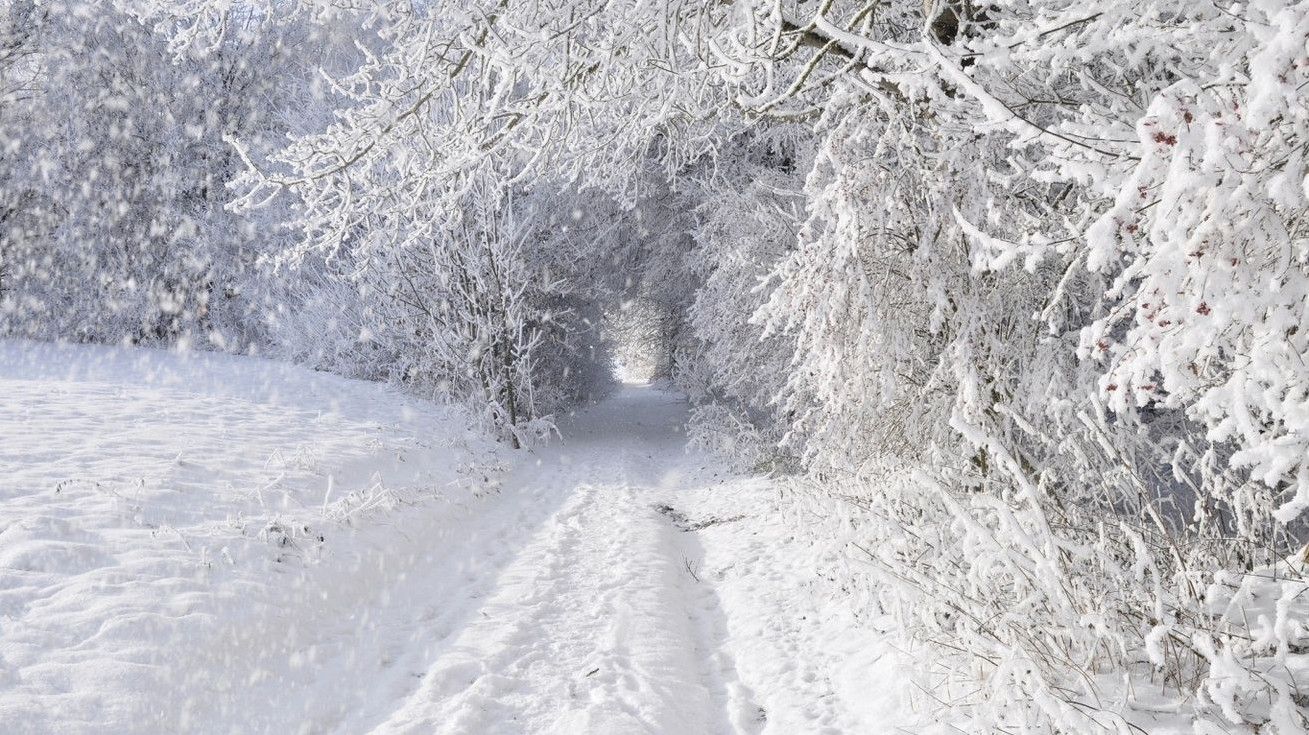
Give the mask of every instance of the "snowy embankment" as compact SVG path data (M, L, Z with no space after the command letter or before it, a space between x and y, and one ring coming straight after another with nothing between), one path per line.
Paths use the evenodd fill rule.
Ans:
M810 513L805 501L767 481L721 474L713 460L685 451L683 402L663 392L631 387L562 425L563 445L507 457L467 430L465 417L381 387L249 358L0 342L0 719L6 732L776 732L886 732L904 713L877 620L857 620L836 576L822 573L844 562L849 532Z

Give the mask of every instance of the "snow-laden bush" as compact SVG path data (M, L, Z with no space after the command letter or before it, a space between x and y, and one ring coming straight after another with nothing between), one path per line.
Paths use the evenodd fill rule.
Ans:
M562 273L548 244L553 222L537 201L515 202L487 195L472 197L457 226L395 243L389 239L406 230L403 222L361 235L362 242L345 244L327 260L315 255L289 266L304 285L290 295L298 307L277 316L275 334L293 359L347 375L399 382L433 398L471 402L479 408L488 430L501 433L515 445L532 443L549 432L551 412L603 395L611 385L607 342L598 333L601 317L593 305L556 274Z

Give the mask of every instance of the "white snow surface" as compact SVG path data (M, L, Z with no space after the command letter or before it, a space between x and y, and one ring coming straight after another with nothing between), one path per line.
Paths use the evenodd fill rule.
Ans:
M684 447L685 403L673 394L635 385L561 423L562 442L529 452L499 450L468 429L468 417L384 387L253 358L0 342L0 729L7 733L305 732L522 733L885 733L910 720L885 642L873 623L853 619L845 591L822 570L844 562L842 530L819 528L804 501L768 479L737 476Z

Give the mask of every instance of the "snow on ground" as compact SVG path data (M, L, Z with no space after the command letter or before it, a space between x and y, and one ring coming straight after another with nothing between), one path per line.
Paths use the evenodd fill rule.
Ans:
M718 655L725 670L735 670L738 718L733 720L734 732L806 733L889 733L918 724L909 712L902 681L896 677L892 654L881 631L885 619L857 620L850 599L852 591L839 583L843 576L824 573L847 565L847 533L827 515L814 516L812 498L800 497L768 480L730 477L705 481L667 493L666 512L675 522L685 563L717 637L723 642Z
M684 450L684 403L669 393L633 386L562 424L563 443L509 458L464 429L465 417L384 388L256 359L119 349L0 343L0 718L6 732L103 732L774 733L891 731L905 710L875 621L855 620L837 583L816 572L842 562L845 538L795 531L818 528L805 503L768 480L731 476L709 458Z
M319 682L307 663L322 627L338 624L337 615L362 613L376 591L376 580L401 574L422 542L404 536L467 516L483 475L471 473L492 459L481 440L460 428L463 418L381 387L263 361L212 355L179 356L156 351L3 343L0 347L0 721L6 732L159 731L214 716L205 726L271 723L292 704L275 700Z

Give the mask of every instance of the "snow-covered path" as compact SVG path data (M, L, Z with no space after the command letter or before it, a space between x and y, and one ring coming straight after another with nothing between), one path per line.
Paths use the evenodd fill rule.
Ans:
M674 418L682 407L675 398L646 389L630 388L565 428L568 445L543 451L538 461L520 469L509 485L535 486L542 501L560 500L558 510L522 542L518 555L497 574L487 596L464 627L434 651L419 686L382 724L383 731L468 733L510 730L532 732L748 732L758 712L717 655L721 615L711 596L698 594L675 525L655 508L659 491L676 483L682 444Z
M456 417L410 413L376 387L254 362L206 357L183 371L217 379L143 389L141 366L68 376L51 383L0 359L0 379L23 421L3 427L20 470L0 484L0 622L0 720L13 732L807 733L886 732L902 713L875 620L857 620L830 570L846 562L840 519L823 527L809 503L766 479L735 476L684 446L685 401L651 388L632 386L562 424L563 442L514 457L502 481L453 482L451 467L474 457L449 436L421 438ZM107 483L111 471L140 485L134 500L89 489L70 496L68 480ZM76 454L77 466L29 464L23 446ZM29 556L36 535L45 549L98 547L97 557ZM121 422L110 453L98 450L105 422ZM304 410L325 394L338 403L330 418ZM382 491L357 487L398 489L387 511L370 510ZM240 381L273 385L266 395L229 389ZM233 425L217 436L206 433L217 415ZM306 460L268 464L293 448ZM149 360L151 377L172 357L156 355ZM388 411L407 414L402 424L387 424ZM74 403L51 402L50 395L76 395ZM283 405L290 394L303 418Z

